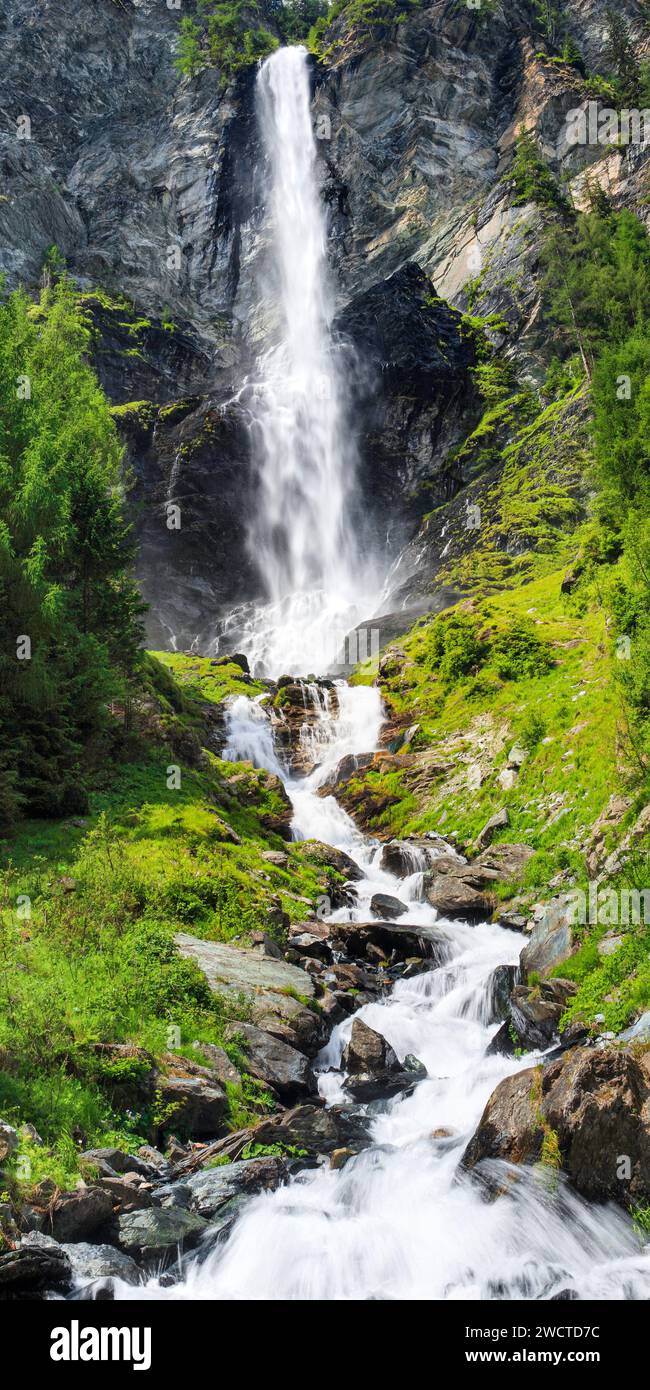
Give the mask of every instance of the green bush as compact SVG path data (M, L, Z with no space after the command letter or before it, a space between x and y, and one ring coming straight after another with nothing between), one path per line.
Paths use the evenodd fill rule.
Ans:
M491 641L490 658L499 676L505 680L516 680L544 675L552 668L553 661L550 649L538 636L532 621L525 618L516 618Z

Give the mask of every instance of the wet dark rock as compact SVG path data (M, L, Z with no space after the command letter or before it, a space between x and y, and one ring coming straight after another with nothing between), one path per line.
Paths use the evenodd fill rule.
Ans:
M403 1067L395 1071L378 1072L373 1075L357 1074L347 1077L342 1085L346 1093L362 1104L369 1104L378 1100L388 1100L401 1093L410 1092L418 1082L427 1073L418 1071L413 1067Z
M510 997L520 973L516 966L501 965L494 970L489 978L487 986L491 1007L490 1022L503 1021L509 1016Z
M500 1055L507 1056L514 1056L518 1044L513 1035L509 1018L501 1024L501 1025L490 1042L486 1050L486 1056Z
M247 1069L251 1075L268 1084L286 1101L296 1100L314 1093L317 1086L307 1057L279 1039L248 1023L237 1023L228 1025L227 1036L240 1041Z
M370 903L370 909L372 913L385 920L390 921L405 915L408 911L407 905L389 894L380 893L373 896Z
M29 1296L48 1290L66 1291L72 1280L72 1267L65 1250L52 1238L34 1232L24 1236L16 1249L0 1255L0 1299L11 1299L24 1295Z
M367 1127L363 1119L352 1114L347 1107L304 1105L267 1120L254 1128L254 1142L266 1144L281 1143L287 1148L294 1147L312 1156L332 1152L339 1147L350 1147L358 1150L368 1144Z
M369 943L380 947L387 956L402 960L417 956L437 966L449 958L451 948L450 937L438 928L390 922L352 923L332 923L331 928L331 939L335 947L353 958L363 958Z
M341 1065L346 1072L353 1074L363 1073L368 1074L400 1070L400 1064L395 1052L385 1038L367 1025L359 1018L354 1018L350 1038L344 1050Z

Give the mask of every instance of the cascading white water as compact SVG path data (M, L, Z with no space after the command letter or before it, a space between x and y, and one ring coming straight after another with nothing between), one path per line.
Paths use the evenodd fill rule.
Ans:
M447 936L447 961L432 970L397 983L387 998L359 1009L359 1016L387 1038L400 1058L412 1053L426 1065L427 1075L410 1094L374 1106L371 1146L337 1171L326 1165L304 1171L281 1189L252 1199L229 1238L201 1257L191 1257L181 1283L167 1287L154 1277L143 1287L116 1282L116 1298L243 1300L435 1299L468 1300L548 1299L567 1290L580 1299L650 1299L650 1252L628 1218L615 1206L592 1206L578 1197L555 1171L496 1163L487 1166L496 1200L458 1164L492 1089L506 1076L536 1061L530 1055L518 1060L485 1054L498 1024L492 1020L491 976L497 965L517 962L523 938L496 925L471 926L439 919L426 901L413 899L413 875L403 881L377 867L377 844L363 837L334 798L317 795L322 768L303 781L285 779L295 809L294 834L311 835L345 849L366 872L357 884L357 906L332 914L367 922L373 893L388 892L408 904L407 922ZM340 687L341 717L335 722L322 710L331 738L326 760L329 766L348 753L367 751L368 733L376 736L382 716L377 690ZM260 703L241 697L229 709L227 756L278 770L271 725ZM335 1030L319 1059L321 1092L328 1105L345 1100L339 1063L353 1021L349 1018Z
M478 1182L461 1172L458 1163L492 1090L502 1078L532 1062L485 1055L498 1024L492 1020L492 973L497 965L517 962L523 938L498 926L440 921L421 893L427 856L414 851L411 874L403 881L378 867L378 845L363 836L333 796L318 795L342 757L377 747L382 715L378 690L339 685L336 709L311 691L320 728L309 736L320 765L302 781L286 776L274 747L272 725L262 702L240 697L228 708L225 758L250 761L283 777L293 804L295 838L313 837L345 850L362 869L355 905L331 915L369 921L373 894L386 891L406 904L405 922L444 934L445 963L412 979L402 979L382 1001L365 1005L358 1014L387 1038L400 1058L415 1054L428 1072L411 1093L373 1107L371 1145L338 1170L325 1165L305 1171L281 1189L252 1199L228 1238L189 1261L183 1281L170 1287L152 1277L144 1287L115 1282L118 1299L548 1299L567 1290L579 1298L650 1298L650 1251L620 1209L589 1206L569 1190L561 1174L492 1164L498 1196L490 1200ZM260 117L271 169L270 200L283 326L281 340L262 360L254 424L260 441L260 513L251 538L268 583L269 605L254 618L246 650L273 674L283 669L321 671L327 668L330 640L351 625L361 585L355 575L349 514L352 459L343 446L344 419L329 333L331 313L326 294L324 226L317 195L306 53L293 47L272 55L259 72ZM321 1093L326 1103L343 1100L341 1056L353 1022L349 1018L335 1030L319 1059Z
M251 395L253 450L258 466L258 490L250 530L250 545L268 594L268 602L254 612L244 639L252 663L272 676L294 671L323 673L334 664L346 633L367 614L374 582L359 559L363 550L355 523L356 450L350 422L346 417L340 371L331 334L333 306L328 284L325 218L317 187L316 146L311 117L309 59L305 48L296 46L281 48L263 63L257 78L258 117L268 168L266 209L271 236L271 251L259 285L264 318L272 322L279 316L278 340L260 358Z

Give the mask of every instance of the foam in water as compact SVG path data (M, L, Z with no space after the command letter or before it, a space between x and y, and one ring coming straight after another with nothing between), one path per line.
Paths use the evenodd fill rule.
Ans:
M331 334L333 306L328 284L325 217L316 182L316 144L312 127L308 54L300 45L280 49L262 64L257 80L257 112L268 165L267 211L272 237L272 255L259 288L265 315L271 321L279 309L279 339L259 359L251 396L253 452L259 466L257 499L251 522L250 545L268 594L268 601L251 615L243 639L253 667L273 676L289 671L322 673L333 667L346 633L373 609L374 575L362 572L355 479L357 462L353 431L346 416L341 375Z

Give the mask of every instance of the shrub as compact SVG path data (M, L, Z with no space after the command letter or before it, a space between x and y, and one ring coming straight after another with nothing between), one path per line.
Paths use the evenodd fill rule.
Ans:
M524 618L516 618L491 641L491 658L497 672L504 680L516 680L545 675L551 669L553 662L549 648L539 637L532 622Z

